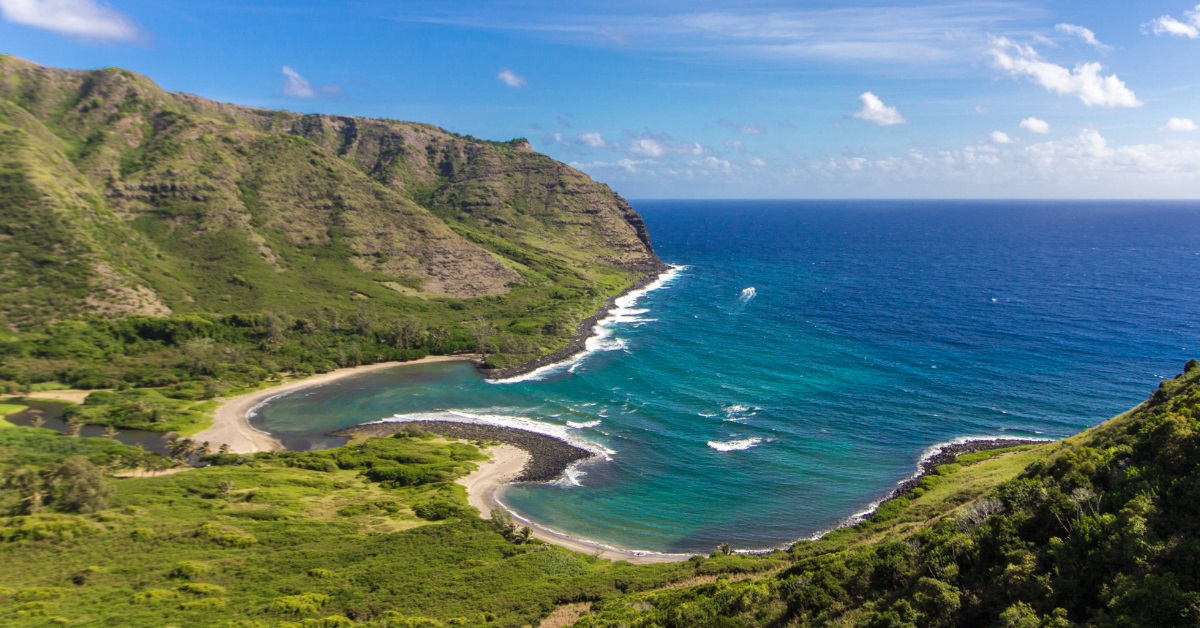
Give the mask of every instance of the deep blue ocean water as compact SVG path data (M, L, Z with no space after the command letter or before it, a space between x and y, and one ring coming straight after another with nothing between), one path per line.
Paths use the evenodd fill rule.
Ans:
M329 444L316 435L335 427L400 415L434 418L458 415L500 421L526 420L611 451L608 460L584 466L573 482L509 487L504 500L520 514L563 532L631 549L708 552L724 540L739 548L769 548L828 529L887 494L931 445L966 437L1064 437L1126 410L1200 354L1200 203L1062 202L637 201L661 258L684 267L663 288L649 292L607 329L597 352L536 379L507 384L486 383L465 363L402 367L284 396L261 408L255 422L297 446Z

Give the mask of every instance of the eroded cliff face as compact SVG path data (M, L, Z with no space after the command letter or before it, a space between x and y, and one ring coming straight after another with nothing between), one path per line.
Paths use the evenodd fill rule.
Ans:
M446 219L498 234L546 250L554 250L556 238L572 248L561 253L577 252L580 262L594 257L626 269L643 271L661 268L640 215L608 187L565 165L535 151L525 139L504 143L481 141L451 134L438 128L420 124L311 114L286 122L286 132L297 133L339 155L382 184L405 193Z
M45 279L44 307L56 302L62 315L91 312L245 311L283 302L355 298L371 299L371 286L385 286L413 299L495 297L530 282L553 281L553 274L530 269L530 258L583 276L600 267L647 273L660 267L640 218L620 196L576 170L537 153L524 140L500 143L459 136L426 124L251 109L163 91L146 78L117 68L92 71L56 70L3 55L0 59L0 130L10 148L4 174L23 190L2 208L15 223L35 205L53 217L50 251L69 250L84 263L68 297L47 295L66 280L31 266L27 274ZM0 254L21 255L11 238L0 240Z

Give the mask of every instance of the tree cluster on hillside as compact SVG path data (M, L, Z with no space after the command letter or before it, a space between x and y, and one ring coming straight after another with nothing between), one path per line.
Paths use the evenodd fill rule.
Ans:
M772 579L740 584L723 583L649 596L637 601L615 600L598 606L580 625L649 627L825 625L1058 627L1079 624L1129 626L1179 626L1200 624L1200 484L1200 364L1192 360L1178 379L1163 382L1151 399L1130 414L1111 421L1067 444L1048 446L1047 455L990 493L899 537L821 552L819 543L799 543L793 550L798 562Z

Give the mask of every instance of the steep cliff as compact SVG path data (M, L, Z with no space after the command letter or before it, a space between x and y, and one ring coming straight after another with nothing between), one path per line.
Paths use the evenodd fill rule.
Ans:
M51 69L2 55L0 67L0 251L7 261L0 273L0 322L14 329L90 314L295 311L308 307L428 310L430 301L509 295L515 287L570 289L577 309L659 267L640 218L624 200L578 171L531 150L523 139L500 144L459 136L425 124L252 109L164 91L144 77L119 69L80 71Z

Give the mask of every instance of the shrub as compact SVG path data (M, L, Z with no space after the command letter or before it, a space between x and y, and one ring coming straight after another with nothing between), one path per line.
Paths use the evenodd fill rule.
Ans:
M268 607L268 611L279 614L292 615L298 615L316 613L330 600L329 596L318 593L309 592L296 595L285 596L274 599Z

